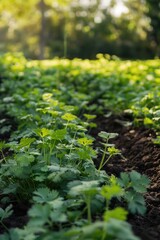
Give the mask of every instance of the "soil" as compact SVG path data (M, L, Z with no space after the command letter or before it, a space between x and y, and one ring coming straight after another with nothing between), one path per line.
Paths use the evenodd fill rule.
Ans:
M160 145L153 144L152 140L156 135L154 131L143 126L142 127L126 126L128 123L132 122L131 116L128 115L114 116L113 115L108 118L102 117L97 117L96 122L98 127L95 131L94 129L91 134L97 138L98 132L103 131L120 133L113 141L116 146L122 153L125 158L116 157L110 160L108 164L104 168L108 174L113 174L119 176L120 172L135 170L142 174L147 175L151 181L151 183L147 193L145 196L147 207L147 212L145 216L135 215L130 215L128 221L132 226L134 233L138 236L143 240L160 240ZM99 163L94 163L99 167Z

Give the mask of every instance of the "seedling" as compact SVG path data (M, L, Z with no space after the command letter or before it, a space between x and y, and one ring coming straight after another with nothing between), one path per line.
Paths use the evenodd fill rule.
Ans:
M100 136L104 142L102 142L102 145L104 145L104 150L102 150L103 153L100 163L98 170L99 171L105 166L112 156L119 155L121 155L120 151L113 146L113 144L109 144L109 140L118 136L118 134L116 133L109 133L102 131L98 134L99 138ZM106 159L107 154L108 156Z
M10 205L5 208L6 209L0 208L0 223L8 232L8 229L3 222L6 218L8 218L12 215L13 211L12 208L12 204L10 204Z
M5 142L4 141L0 141L0 150L2 157L1 161L4 161L2 160L6 161L6 159L4 155L3 150L4 149L7 147Z
M83 198L86 204L87 212L87 216L89 224L90 223L92 222L91 209L91 201L99 191L98 183L99 185L98 181L88 181L84 182L84 181L79 183L81 184L73 187L72 187L69 193L69 194L73 196L77 196L81 195Z

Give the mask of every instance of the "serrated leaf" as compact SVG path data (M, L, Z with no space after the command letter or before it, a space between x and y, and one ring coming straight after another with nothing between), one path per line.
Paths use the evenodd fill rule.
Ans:
M136 236L134 235L131 229L131 227L127 222L118 220L116 219L110 219L110 220L107 224L105 229L106 229L107 234L109 234L109 236L112 236L112 239L123 240L141 240Z
M42 128L41 131L41 136L44 137L50 135L51 132L52 131L46 128Z
M141 177L141 174L135 171L133 171L128 175L130 175L131 181L134 182L139 181Z
M70 113L65 113L67 114L64 114L61 118L67 121L72 121L76 119L78 117Z
M8 126L3 126L0 130L1 135L2 134L7 133L11 131L11 127L13 126L10 125L6 125Z
M1 221L2 221L7 218L11 216L13 212L12 205L11 203L9 206L8 206L4 209L0 208L0 217Z
M120 150L119 150L114 147L108 147L107 152L108 150L109 155L113 155L120 154Z
M47 102L49 102L51 99L53 95L52 93L45 93L42 95L42 99Z
M102 196L106 198L106 199L110 201L113 197L118 197L122 195L123 193L123 189L118 185L112 185L108 186L106 185L102 187L101 192Z
M106 140L114 138L119 135L117 134L119 133L110 133L103 131L102 131L97 135L103 139L107 139Z
M56 211L58 210L54 211L53 211L50 216L53 222L58 222L62 223L67 221L67 215L66 214L61 212L62 211Z
M50 190L50 189L46 187L47 188L38 188L37 191L35 191L33 192L34 196L33 195L33 200L38 203L46 203L50 201L52 201L57 198L59 194L58 192L54 190Z
M106 222L108 221L112 218L124 221L128 218L127 217L128 212L124 209L120 207L118 207L112 210L106 210L106 211L103 216L103 217Z
M77 142L82 145L85 146L87 146L92 145L93 141L92 139L89 139L85 137L83 138L81 138L77 139Z
M48 204L43 205L41 204L34 204L32 208L28 211L28 215L30 216L33 221L34 219L35 224L40 225L44 224L44 223L48 222L49 216L50 216L51 208Z
M15 157L16 162L21 166L27 166L31 164L29 163L32 163L35 159L35 157L34 156L27 153L19 153L21 154L17 154Z
M92 181L82 181L81 180L80 185L75 186L70 189L69 194L69 195L74 196L82 195L84 194L88 195L93 196L98 193L99 189L98 187L99 183L99 182L94 180Z
M32 142L33 143L35 140L35 138L22 138L20 141L18 148L21 149L25 147L29 148Z
M0 151L1 151L5 148L7 147L5 141L0 141Z
M123 172L120 174L120 179L118 179L118 181L122 187L128 187L130 180L129 175L127 173Z
M131 212L135 214L136 213L138 213L142 215L144 214L146 210L144 197L139 193L137 193L133 191L128 191L125 196L126 201L127 199L128 204L128 208Z
M147 188L149 185L150 180L144 175L142 175L135 171L132 171L130 174L131 181L131 185L135 191L139 192L140 193L145 193L147 189Z
M57 140L63 140L65 137L67 132L66 129L59 129L54 131L53 131L51 135L52 139Z

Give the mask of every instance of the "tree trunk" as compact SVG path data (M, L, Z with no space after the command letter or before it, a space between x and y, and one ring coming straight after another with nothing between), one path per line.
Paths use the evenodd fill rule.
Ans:
M41 26L40 32L39 47L39 59L41 60L45 58L45 46L46 42L45 33L45 27L46 23L45 18L45 4L44 0L40 0L39 5L40 10L41 14L41 24L40 22Z

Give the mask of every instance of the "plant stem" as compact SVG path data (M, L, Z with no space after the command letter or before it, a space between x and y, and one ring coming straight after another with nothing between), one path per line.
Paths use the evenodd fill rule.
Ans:
M4 227L7 232L9 231L7 227L6 228L5 223L4 225L2 221L0 221L0 224Z
M103 166L104 160L106 155L107 145L106 143L104 150L101 161L99 166L98 171L100 171Z
M101 240L105 240L106 236L106 233L104 228L103 230L103 234Z
M3 160L6 162L6 159L2 150L1 149L2 159Z
M113 155L110 155L103 164L102 167L105 166L105 165L110 159Z
M87 215L89 223L91 224L92 220L91 215L91 201L90 197L87 197L86 201L87 207Z

